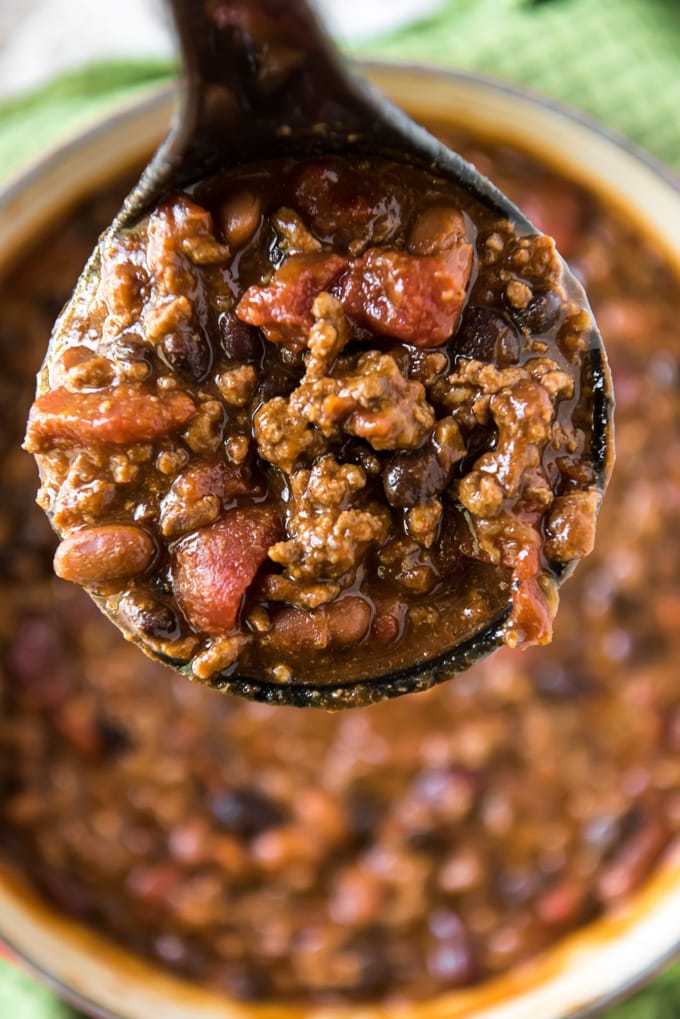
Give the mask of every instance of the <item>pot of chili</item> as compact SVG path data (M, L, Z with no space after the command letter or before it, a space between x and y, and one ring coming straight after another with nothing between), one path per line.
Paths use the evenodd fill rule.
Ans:
M168 121L169 96L154 92L61 149L4 190L6 276L0 310L8 414L2 442L4 616L0 732L0 937L65 997L94 1015L127 1018L240 1015L300 1019L328 1008L347 1017L375 1017L397 1007L410 1017L551 1018L597 1010L659 967L680 945L680 766L678 546L674 522L680 502L680 333L680 189L665 171L572 114L512 88L460 75L386 66L367 69L386 93L463 149L551 235L589 289L612 359L619 402L620 464L591 563L567 587L553 647L518 655L499 653L452 684L412 698L338 716L239 703L159 673L89 608L89 601L51 578L52 536L31 501L35 485L29 458L16 447L50 324L99 228L109 221L126 183L113 179L143 158Z

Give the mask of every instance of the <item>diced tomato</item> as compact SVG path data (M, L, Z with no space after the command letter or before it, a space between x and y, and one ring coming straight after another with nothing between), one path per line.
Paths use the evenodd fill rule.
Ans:
M585 224L588 210L586 203L576 189L569 186L551 186L537 187L533 181L531 189L521 196L520 205L524 213L537 229L553 237L559 252L565 258L571 257Z
M180 607L195 629L213 634L225 634L235 629L242 598L265 560L268 548L282 537L281 525L273 508L265 506L232 509L216 522L189 535L180 542L175 550L173 575L175 592Z
M126 384L103 391L74 392L64 388L56 388L38 397L32 407L29 417L25 447L30 452L38 452L59 446L96 443L122 445L152 441L180 430L195 415L196 407L190 397L182 392L173 390L159 391L152 387Z
M516 558L513 574L513 609L508 625L508 645L514 647L548 644L552 637L552 625L557 606L556 596L550 598L538 582L541 575L539 548L528 546L520 551Z
M321 253L293 255L287 258L266 286L252 286L245 293L236 309L237 316L243 321L261 328L268 339L294 350L304 349L308 333L314 322L311 309L316 297L330 286L348 266L348 260L335 254Z
M412 255L401 251L372 248L353 263L351 271L341 282L338 294L348 314L362 325L378 333L421 347L440 346L451 337L461 313L472 264L472 247L465 242L450 250L431 256Z

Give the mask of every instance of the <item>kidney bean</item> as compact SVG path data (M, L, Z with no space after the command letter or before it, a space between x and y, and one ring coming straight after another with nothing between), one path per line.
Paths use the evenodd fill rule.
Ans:
M38 397L31 409L26 436L25 448L32 453L62 446L70 447L75 443L107 443L122 445L155 440L178 431L188 423L196 412L195 404L187 394L177 390L159 391L154 387L125 384L102 392L73 392L59 387Z
M340 232L344 239L357 234L372 236L371 227L381 213L390 215L387 207L385 180L378 187L368 174L352 171L348 173L346 167L334 159L307 162L297 170L297 178L295 186L295 203L310 220L316 233L323 237Z
M156 551L154 542L150 535L140 528L130 525L105 524L73 532L65 537L57 549L54 560L54 571L63 579L87 586L129 579L143 573L153 560Z

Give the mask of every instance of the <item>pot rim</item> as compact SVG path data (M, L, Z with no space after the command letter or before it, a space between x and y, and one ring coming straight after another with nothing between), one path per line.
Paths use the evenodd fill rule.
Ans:
M20 256L26 246L94 186L102 186L148 156L150 145L162 137L176 90L173 83L152 86L116 105L99 120L77 130L11 176L0 187L0 231L13 237L5 248ZM597 942L600 948L623 930L634 930L674 892L676 915L680 913L680 847L673 847L621 916L589 924L547 950L538 961L468 992L447 992L430 1002L417 1002L407 1010L416 1019L460 1019L475 1016L501 1019L497 1008L514 1003L517 1009L503 1010L503 1019L524 1019L531 1006L530 993L566 970ZM618 152L680 196L680 177L640 147L584 113L518 85L505 82L491 76L404 63L373 61L361 63L369 78L418 79L422 85L467 88L485 95L519 101L521 107L567 123ZM97 933L84 930L79 924L58 915L5 873L0 873L0 896L22 902L31 912L87 953L106 959L111 967L123 966L161 978L178 990L197 991L190 983L168 976L150 962L141 962ZM562 997L555 1012L541 1011L540 1016L586 1019L629 994L680 953L680 922L659 954L611 980L609 988L586 1000L572 987L570 998ZM112 158L110 144L106 159L99 161L69 194L48 192L56 213L44 208L40 224L28 229L27 192L70 165L82 169L81 152L114 135L125 141ZM385 1019L391 1008L372 1005L332 1009L313 1007L293 1011L276 1006L244 1006L201 990L199 996L214 1006L200 1015L280 1019L284 1012L299 1016ZM92 990L79 989L77 979L70 985L28 954L29 950L12 943L12 936L2 930L2 938L22 964L68 1003L99 1019L120 1019L121 1014L96 1000ZM537 138L533 144L520 144L569 177L575 175L541 149ZM625 204L623 197L609 201L608 185L586 182L582 173L576 177L611 204ZM143 143L127 137L130 118L147 127ZM638 210L638 225L654 236L654 230ZM680 243L669 252L680 269ZM498 130L495 138L508 140L509 130ZM0 251L0 270L9 264ZM595 939L601 925L610 932ZM412 113L417 103L402 101ZM426 97L420 100L422 111L429 105ZM454 996L463 1003L462 1010L452 1002Z

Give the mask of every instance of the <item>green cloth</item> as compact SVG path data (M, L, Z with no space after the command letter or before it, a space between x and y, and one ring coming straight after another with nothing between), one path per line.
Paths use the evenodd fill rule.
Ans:
M383 57L448 64L518 81L584 110L649 149L661 159L680 168L680 2L674 0L504 0L447 0L444 12L408 30L399 32L367 49Z
M67 1006L62 1004L47 990L37 984L20 970L0 959L0 1018L5 1019L72 1019L73 1013Z
M358 55L465 68L520 82L586 111L680 170L680 0L447 0L439 12L417 24L356 48ZM103 113L155 83L172 77L173 64L161 61L110 63L72 73L38 91L0 106L0 180L64 137L96 121ZM15 1019L62 1019L73 1014L34 982L6 964L0 962L0 1016ZM605 1019L680 1019L680 967L679 963L623 1004L609 1011Z

